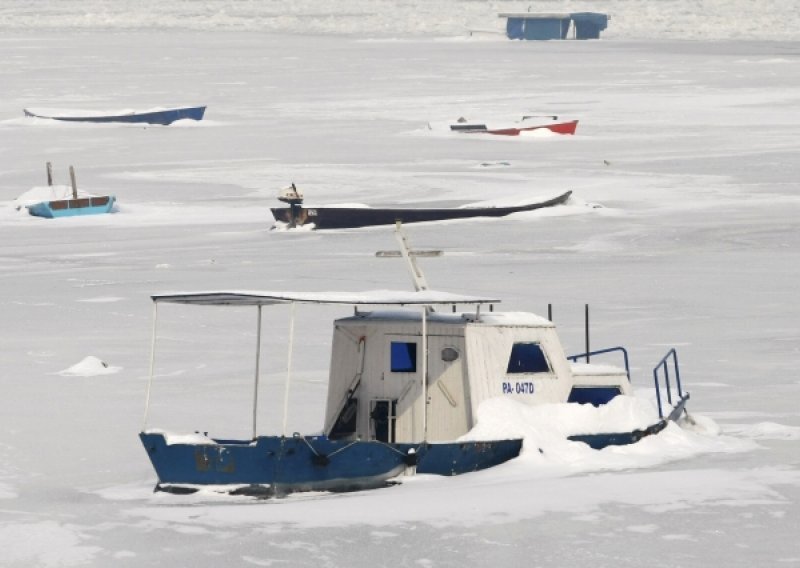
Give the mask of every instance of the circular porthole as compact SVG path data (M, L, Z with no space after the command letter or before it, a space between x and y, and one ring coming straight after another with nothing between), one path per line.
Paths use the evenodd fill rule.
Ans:
M443 361L448 362L452 362L458 359L459 353L455 348L449 347L445 347L441 352L441 357Z

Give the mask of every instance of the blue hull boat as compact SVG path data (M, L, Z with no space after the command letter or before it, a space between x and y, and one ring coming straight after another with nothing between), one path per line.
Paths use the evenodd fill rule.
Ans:
M374 440L362 441L332 440L325 436L260 436L253 440L210 440L208 444L177 443L171 444L163 433L141 432L140 437L160 480L157 489L174 492L185 492L193 486L237 486L236 493L279 495L300 491L351 491L380 487L409 469L419 473L451 476L481 470L501 464L517 456L521 449L522 441L518 439L486 442L391 444Z
M531 313L493 311L496 299L428 290L398 225L400 247L414 278L416 292L378 290L355 292L204 291L154 294L152 350L143 424L139 436L158 477L157 490L184 493L208 486L231 493L277 496L300 491L348 491L381 487L417 473L450 476L488 469L519 456L524 441L507 428L475 434L479 405L505 399L520 406L581 404L604 405L620 396L622 419L633 397L626 349L617 347L566 357L552 321ZM155 373L158 306L165 304L256 309L256 317L251 436L178 434L148 428L151 395ZM354 309L354 314L334 320L325 418L321 434L305 436L288 430L295 305L342 306ZM566 439L595 449L633 444L645 437L657 434L684 414L689 394L682 390L676 351L672 348L653 370L659 420L639 421L634 429L626 419L608 428L609 416L597 425L555 430L577 432ZM287 368L283 400L283 427L279 434L260 435L258 425L263 309L275 306L289 307ZM590 358L609 353L623 353L625 367L589 364ZM456 305L468 306L468 311L456 312ZM667 406L662 405L662 378Z
M168 125L178 120L188 119L198 121L203 119L206 107L201 105L200 107L187 107L137 112L136 111L114 114L77 113L73 115L49 113L32 109L23 109L25 116L71 122L114 123L140 123L160 125Z
M115 196L98 196L96 197L88 197L73 199L64 199L60 200L46 201L27 206L29 213L34 216L49 218L90 215L111 213L116 200Z

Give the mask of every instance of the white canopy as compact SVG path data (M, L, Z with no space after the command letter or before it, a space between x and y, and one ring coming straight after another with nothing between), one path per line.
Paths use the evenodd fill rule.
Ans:
M495 303L500 303L499 299L455 294L430 290L416 291L373 290L361 292L284 292L262 291L213 291L158 294L151 296L155 303L173 303L197 305L219 305L252 306L297 303L363 305L418 305L425 306L449 304L469 304L473 305Z

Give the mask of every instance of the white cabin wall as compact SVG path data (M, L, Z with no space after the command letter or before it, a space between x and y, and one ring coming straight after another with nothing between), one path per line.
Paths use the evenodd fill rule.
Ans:
M442 314L434 314L428 324L429 370L427 432L429 441L455 440L474 426L474 417L481 402L494 397L507 396L528 404L539 404L566 401L573 384L572 372L554 327L550 325L501 325L494 323L475 323L456 317L449 318ZM353 382L361 367L359 344L364 350L364 360L360 386L355 395L358 400L357 435L364 439L370 439L372 435L370 418L371 402L377 399L397 400L395 438L396 442L417 442L423 439L425 406L423 398L422 374L422 343L420 318L413 314L402 317L379 318L372 316L346 318L337 321L333 344L326 422L326 431L331 427ZM507 367L514 342L539 342L552 372L528 374L507 374ZM391 373L390 368L390 344L393 340L417 343L417 373ZM459 351L459 360L447 364L441 360L441 350L450 345ZM503 392L503 383L533 385L533 392Z
M361 369L362 354L361 350L366 348L366 342L361 340L365 335L365 325L341 325L335 324L332 345L324 431L329 432L337 418L347 395Z
M347 333L363 337L364 363L360 386L355 395L358 399L357 436L369 440L372 434L370 418L371 402L377 399L397 400L395 431L395 441L401 442L421 440L423 435L421 380L422 346L419 320L397 319L380 320L363 317L336 321L340 334ZM354 364L342 361L332 361L331 385L329 392L329 412L336 412L346 394L353 372ZM417 373L390 373L390 343L394 341L413 342L417 344ZM334 359L339 354L348 357L354 357L353 351L342 350L334 351Z
M427 440L432 441L443 441L454 440L467 433L472 426L472 411L469 395L469 387L467 383L465 342L462 329L452 330L450 335L430 334L428 338L429 352L429 370ZM458 356L454 361L445 361L441 355L445 349L455 350ZM461 331L462 335L451 335L457 331Z
M484 400L496 397L509 397L527 404L540 404L566 401L572 386L572 374L554 327L496 326L478 324L469 325L465 334L469 383L473 415ZM521 374L507 374L508 364L514 342L532 342L539 343L551 367L551 373ZM515 387L517 382L533 384L533 393L518 392L504 393L503 382L509 383Z

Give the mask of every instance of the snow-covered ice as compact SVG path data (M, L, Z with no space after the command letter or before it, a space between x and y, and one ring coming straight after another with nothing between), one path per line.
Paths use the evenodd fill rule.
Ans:
M389 1L141 2L7 0L0 8L0 278L3 347L0 351L0 566L354 566L649 566L792 566L800 563L796 528L800 514L800 411L799 348L800 212L800 12L783 0L562 1L533 3L533 11L606 11L613 16L600 42L513 42L503 39L498 12L528 9L518 2ZM175 290L293 290L308 292L411 288L403 263L373 253L397 247L390 228L331 231L270 231L277 192L294 181L313 203L414 204L516 203L573 190L570 205L497 219L408 226L415 248L444 250L444 257L419 260L433 288L461 294L503 298L502 311L546 313L548 302L568 352L583 351L583 304L591 304L592 347L628 346L637 398L627 416L652 411L651 369L669 347L677 346L694 425L675 426L634 446L593 452L542 429L547 412L598 414L586 409L484 407L478 430L525 434L524 455L498 468L454 478L414 477L387 489L342 495L306 494L267 502L203 491L190 497L151 493L156 479L139 441L148 368L153 293ZM250 310L164 306L150 425L183 435L248 434L256 315ZM290 402L290 431L315 432L321 428L332 319L353 312L334 306L297 306L297 356ZM29 217L18 199L44 183L46 161L52 161L58 184L67 165L75 165L81 189L118 198L114 215L50 220ZM164 107L187 101L209 105L205 119L168 126L61 124L22 117L23 107L96 109ZM576 136L473 137L431 132L426 124L459 116L520 116L530 112L580 119ZM288 314L280 305L265 312L261 430L280 431Z
M89 377L93 376L114 374L120 372L121 368L116 366L110 365L104 361L95 356L90 355L85 357L80 361L69 367L56 373L64 377L71 376Z

